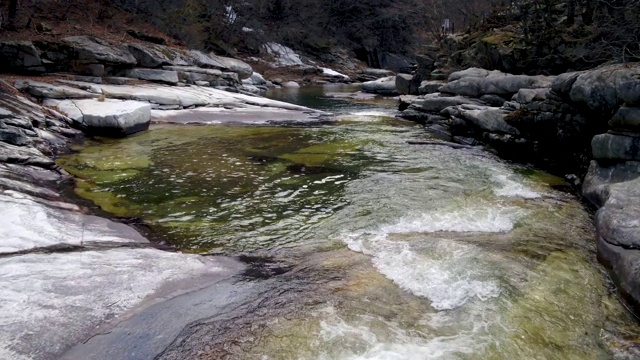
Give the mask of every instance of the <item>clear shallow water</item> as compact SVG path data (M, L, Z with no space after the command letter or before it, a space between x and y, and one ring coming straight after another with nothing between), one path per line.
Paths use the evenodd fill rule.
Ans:
M605 276L594 259L592 219L577 199L554 189L562 180L541 172L507 163L482 150L457 150L442 146L410 146L407 140L434 140L419 126L392 118L395 103L381 100L350 102L332 99L316 88L274 93L272 97L336 112L336 124L289 127L226 126L194 127L154 126L150 131L127 139L88 142L79 153L58 160L61 165L80 178L76 192L116 215L143 218L166 239L186 251L269 256L288 264L294 270L275 280L262 305L235 315L252 326L231 326L229 343L217 343L197 352L196 358L321 359L592 359L633 358L639 329L608 291ZM293 283L303 279L287 302L277 302Z

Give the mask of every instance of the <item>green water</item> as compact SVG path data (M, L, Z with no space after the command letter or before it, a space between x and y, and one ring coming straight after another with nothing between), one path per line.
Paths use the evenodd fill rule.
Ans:
M592 218L575 197L554 189L564 181L544 173L505 162L480 149L459 151L445 146L408 145L407 140L436 140L419 126L393 118L394 101L381 100L353 102L332 99L324 94L335 89L316 88L272 93L272 97L335 112L335 123L289 126L154 126L147 132L121 140L96 139L78 147L78 153L61 158L57 162L78 178L76 192L117 216L143 218L165 240L188 252L262 255L287 263L293 270L274 283L273 293L285 293L292 280L304 282L284 304L266 295L263 307L237 314L253 325L232 327L232 342L208 346L193 353L188 358L319 359L632 359L637 357L638 326L609 290L604 272L595 260Z

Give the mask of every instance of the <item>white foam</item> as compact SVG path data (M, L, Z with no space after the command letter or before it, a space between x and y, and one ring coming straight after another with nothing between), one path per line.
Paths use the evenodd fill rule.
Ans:
M394 233L427 233L444 231L445 232L485 232L489 233L498 232L507 232L513 229L515 220L523 215L523 210L515 207L498 207L494 208L468 207L457 211L424 213L417 215L404 217L400 221L393 225L387 225L380 228L380 232L385 234Z
M435 236L416 244L403 241L392 234L451 232L476 232L495 233L511 231L517 218L524 214L523 210L513 207L503 208L467 208L459 211L426 213L400 219L396 224L383 226L376 231L355 233L342 236L343 240L351 250L364 253L373 257L372 262L380 272L403 289L430 300L433 308L437 310L450 310L460 307L472 299L483 301L499 296L501 292L499 284L491 275L490 271L483 262L483 251L477 246Z
M532 190L525 185L511 179L507 175L501 174L493 176L494 181L498 182L502 186L499 188L494 188L494 193L499 196L510 197L518 197L527 199L531 199L540 198L541 194Z
M454 336L440 336L429 338L424 338L410 333L396 324L384 321L386 332L377 335L368 320L373 320L374 324L381 319L361 319L360 323L356 324L347 323L331 310L325 314L325 318L321 323L321 337L325 348L333 343L337 344L337 354L331 350L327 350L319 356L319 359L371 360L376 359L384 360L429 359L448 358L455 354L471 354L479 352L484 345L481 339L475 336L474 332L461 332Z

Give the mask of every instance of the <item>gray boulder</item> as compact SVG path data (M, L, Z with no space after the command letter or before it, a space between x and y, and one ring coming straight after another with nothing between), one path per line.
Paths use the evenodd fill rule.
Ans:
M634 64L620 64L604 66L593 70L587 71L579 75L571 87L569 94L571 101L586 106L590 109L595 110L601 113L612 113L625 101L620 97L619 90L627 83L640 80L640 64ZM627 95L631 95L631 90L625 90Z
M387 95L398 95L398 91L396 88L396 76L390 76L388 77L382 78L372 81L364 82L362 85L362 89L364 92L380 94Z
M151 104L135 101L124 101L109 99L103 101L93 100L65 100L55 104L60 111L75 121L89 133L102 136L112 136L117 137L124 136L148 129L151 115Z
M75 88L62 85L55 85L47 83L28 80L22 80L15 83L16 88L38 98L59 99L76 99L97 98L99 95Z
M449 75L448 82L451 82L459 80L463 78L472 77L482 78L490 75L490 71L480 68L469 68L464 70L455 72Z
M14 116L14 115L11 111L4 108L0 108L0 119L10 118Z
M547 94L549 90L548 88L540 88L538 89L520 89L515 96L515 101L521 104L526 104L530 103L534 101L541 101L546 99Z
M500 96L491 94L487 94L480 97L479 99L490 106L495 107L502 107L507 101L506 99Z
M592 204L598 208L602 207L609 196L609 185L629 181L640 177L640 162L629 161L606 165L600 164L595 160L591 162L587 175L585 177L582 189L582 195Z
M597 243L597 256L599 261L608 269L609 269L613 279L622 295L627 301L632 303L637 308L640 304L640 250L628 249L611 244L603 238L598 238Z
M392 71L384 69L377 69L369 68L367 69L361 70L362 75L373 77L378 79L381 78L393 76L396 74Z
M636 79L638 80L626 82L621 84L618 90L620 98L628 105L632 106L635 105L640 105L640 79Z
M558 75L551 85L551 90L557 95L564 98L569 98L571 89L574 84L579 76L585 72L569 72L571 73L566 73Z
M506 115L510 112L500 108L489 107L470 109L466 110L463 105L463 109L461 109L460 114L464 119L482 130L493 133L500 133L514 135L519 135L519 131L504 120Z
M155 69L137 68L133 69L130 69L125 72L126 77L169 84L176 85L179 81L178 73L175 71Z
M251 80L252 85L266 85L267 83L266 79L260 74L255 72L253 72L249 79Z
M27 41L4 41L0 43L0 71L9 71L21 73L42 73L46 71L41 60L39 53L32 43Z
M289 81L282 84L282 86L286 88L299 88L300 86L297 82L293 81Z
M440 81L428 81L424 80L426 81L422 81L418 89L418 94L423 95L430 94L439 92L440 86L441 88L444 84L444 83Z
M630 131L640 132L640 107L635 107L621 106L618 110L614 116L609 122L609 126L612 128L617 129L632 130Z
M194 65L204 68L217 69L226 72L232 72L237 73L240 79L244 79L248 78L252 75L253 71L252 67L243 61L231 58L214 55L209 55L196 50L189 50L188 54Z
M592 141L592 146L593 156L595 159L618 160L629 160L636 161L640 160L640 138L636 137L610 134L601 134L595 136Z
M542 76L536 76L516 75L502 74L500 75L481 77L467 77L445 84L440 90L441 92L478 98L483 95L489 94L500 95L512 95L523 89L532 89L549 87L553 78Z
M474 105L481 105L478 101L467 98L460 96L442 96L438 92L433 94L428 94L423 97L416 100L412 103L411 108L434 113L438 114L439 113L446 108L465 104Z
M407 95L411 93L411 84L413 77L411 74L398 74L397 76L396 74L395 86L397 90L398 93L402 95Z
M167 56L167 51L161 51L167 47L151 46L147 46L140 44L125 44L124 48L135 57L138 66L145 68L153 68L160 67L164 65L174 65L173 61Z
M62 39L64 43L73 49L73 55L72 60L76 60L83 63L96 63L108 65L117 65L132 66L136 65L137 61L133 55L127 51L118 47L114 46L103 40L88 36L73 36Z

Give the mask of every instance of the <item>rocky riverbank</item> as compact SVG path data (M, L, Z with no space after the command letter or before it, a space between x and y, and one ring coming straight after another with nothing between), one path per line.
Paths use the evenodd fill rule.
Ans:
M304 121L320 118L327 114L307 108L264 98L253 94L268 84L245 63L238 60L160 46L129 45L122 47L89 37L76 37L45 48L26 42L3 42L0 46L0 59L4 70L25 74L48 75L40 78L19 76L3 77L0 92L0 212L2 219L0 251L0 285L4 290L0 300L0 359L44 359L57 358L70 347L87 340L103 325L161 300L220 282L242 272L245 266L234 259L218 257L204 257L161 250L130 226L90 214L90 210L75 204L61 192L71 176L58 167L54 160L57 154L67 151L70 143L88 135L122 137L146 130L152 122L184 124L202 124L232 122L264 123L274 121Z
M640 307L640 204L639 195L640 155L640 64L605 65L592 70L552 76L513 75L495 71L473 68L451 74L445 84L429 89L423 88L424 95L401 97L401 117L422 123L429 129L460 143L476 145L484 143L503 157L533 164L563 175L576 186L582 185L582 194L588 202L597 208L596 223L598 234L598 258L609 270L621 294L638 311ZM407 80L399 74L396 85Z

